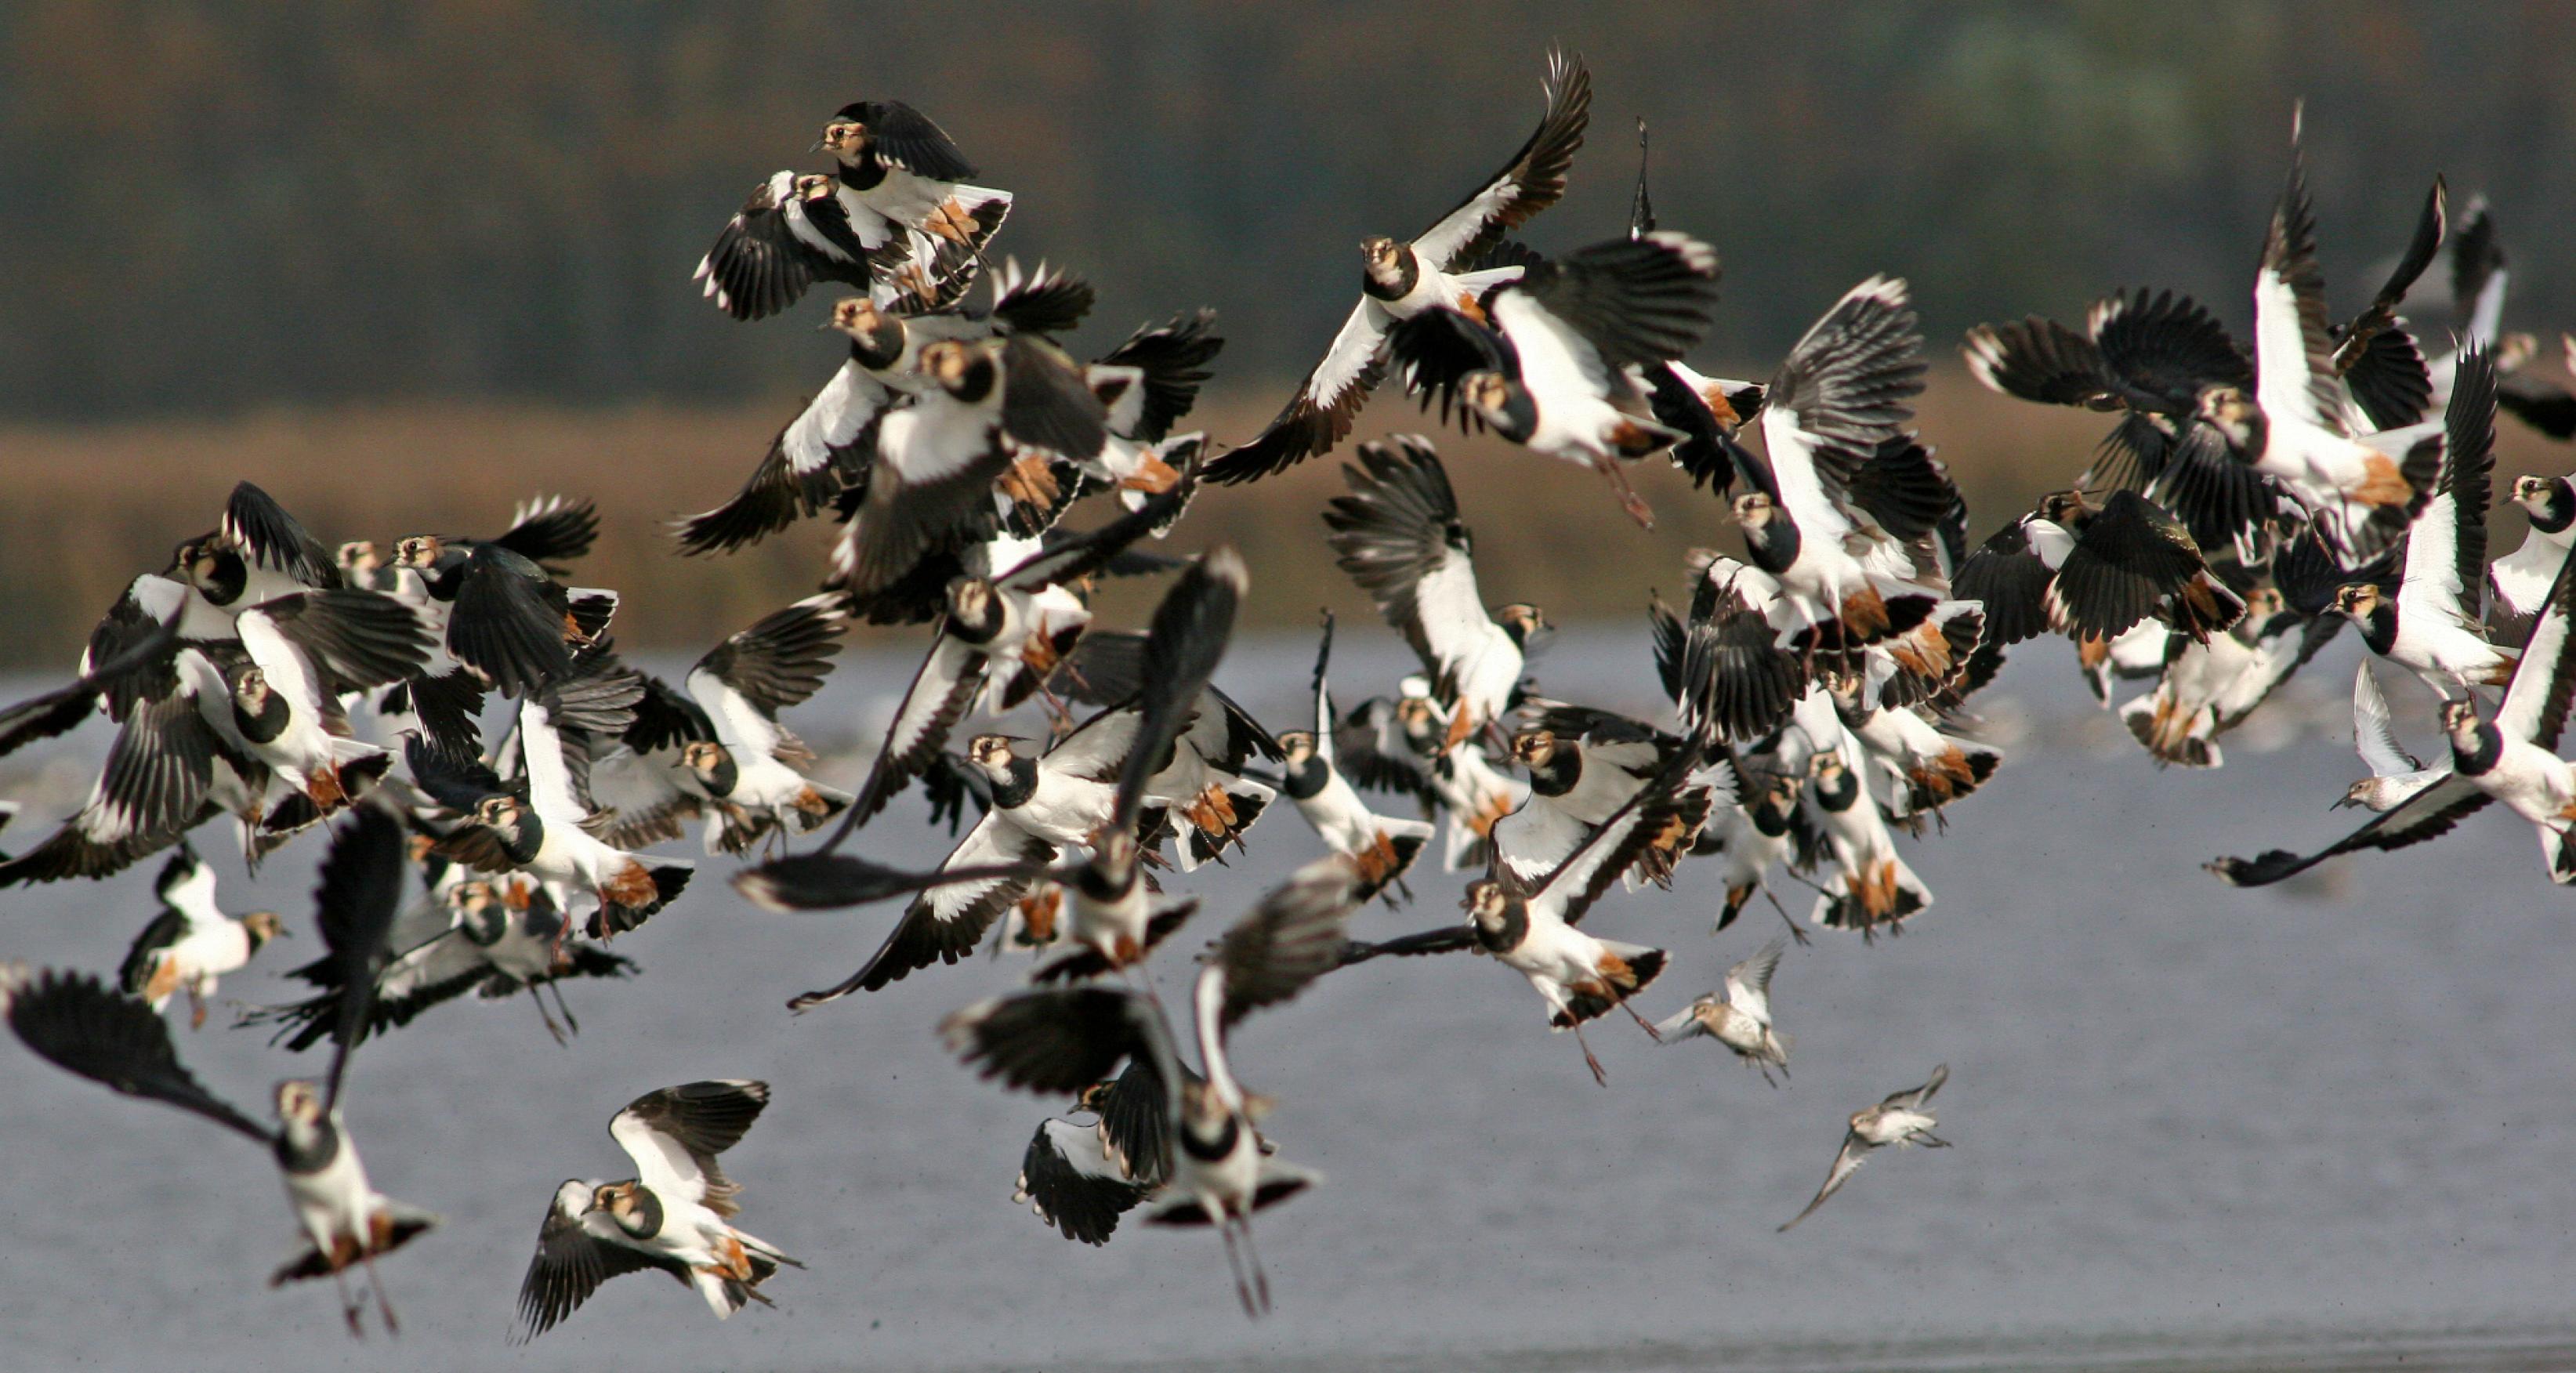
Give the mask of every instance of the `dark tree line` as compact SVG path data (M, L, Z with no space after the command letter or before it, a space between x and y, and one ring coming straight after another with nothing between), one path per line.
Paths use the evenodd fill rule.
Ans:
M943 4L203 3L174 0L14 0L0 18L0 415L94 419L358 398L489 395L584 402L728 398L813 384L831 346L803 327L737 327L697 300L687 273L743 192L769 169L822 166L802 152L831 108L864 94L900 96L933 111L1019 205L1006 247L1078 267L1104 287L1098 336L1202 302L1222 311L1231 381L1277 383L1312 359L1348 302L1362 233L1415 231L1510 149L1535 116L1541 53L1552 38L1583 51L1597 76L1596 125L1568 203L1532 227L1543 248L1617 233L1635 166L1629 115L1653 120L1659 209L1722 247L1730 267L1713 354L1767 359L1850 280L1882 268L1915 277L1932 334L2031 309L2071 315L2095 292L2142 281L2185 286L2236 312L2279 172L2291 98L2304 94L2329 270L2356 299L2368 264L2396 249L2425 177L2446 169L2458 195L2490 189L2522 266L2516 322L2550 328L2576 317L2576 267L2559 246L2576 190L2576 9L2348 1L2331 5L1561 4Z

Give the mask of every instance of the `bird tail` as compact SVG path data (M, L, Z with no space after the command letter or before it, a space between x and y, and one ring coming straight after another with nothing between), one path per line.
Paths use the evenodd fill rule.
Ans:
M2210 735L2214 721L2208 711L2183 712L2176 709L2169 693L2161 686L2155 691L2127 702L2119 712L2131 733L2161 764L2213 769L2222 765L2223 754Z

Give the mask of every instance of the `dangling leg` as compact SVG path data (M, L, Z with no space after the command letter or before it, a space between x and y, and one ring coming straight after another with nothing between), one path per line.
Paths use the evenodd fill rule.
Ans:
M1587 1064L1598 1085L1607 1086L1606 1073L1603 1067L1588 1046L1580 1022L1570 1027L1583 1053Z
M364 1339L361 1317L362 1307L350 1292L344 1269L334 1268L333 1275L345 1321L352 1338Z
M1248 1213L1236 1222L1240 1229L1240 1238L1247 1265L1252 1276L1261 1314L1266 1314L1271 1309L1272 1301L1265 1268L1260 1260L1253 1242L1252 1223Z
M1232 1218L1221 1218L1218 1223L1235 1288L1247 1315L1257 1317L1259 1312L1255 1305L1252 1286L1246 1277L1242 1257L1239 1252Z
M1634 489L1617 459L1609 457L1596 458L1593 465L1608 481L1629 517L1642 528L1650 530L1654 527L1654 516L1652 510Z
M380 1314L389 1335L399 1334L399 1324L376 1269L372 1247L361 1249L361 1259L367 1273L369 1283L374 1290Z
M1810 943L1810 937L1798 924L1795 919L1769 889L1766 882L1761 888L1762 893L1784 920L1795 943L1803 948Z
M540 984L530 986L527 990L531 1000L538 1010L543 1024L551 1037L561 1047L568 1046L566 1034L546 1008Z
M576 1036L580 1033L577 1019L570 1009L561 990L560 979L549 979L545 985L551 988L559 1011L569 1033Z

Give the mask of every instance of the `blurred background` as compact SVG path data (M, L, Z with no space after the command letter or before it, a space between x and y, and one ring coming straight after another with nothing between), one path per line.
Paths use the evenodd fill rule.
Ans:
M560 490L598 499L608 530L581 580L627 591L620 641L651 649L707 642L817 581L830 528L813 524L728 561L675 558L663 523L727 497L841 353L817 326L834 289L762 324L736 325L701 299L689 271L750 186L777 168L824 169L808 148L828 113L854 98L902 98L932 113L1017 206L996 250L1088 275L1102 303L1072 349L1097 354L1139 323L1213 305L1229 343L1194 423L1226 443L1248 439L1310 366L1353 297L1361 235L1415 233L1501 163L1534 124L1547 45L1579 50L1595 74L1594 126L1567 199L1526 231L1546 251L1620 234L1637 165L1630 116L1650 119L1661 220L1714 241L1725 259L1724 298L1702 369L1757 378L1843 288L1873 271L1911 278L1937 371L1921 423L1969 490L1978 536L2082 467L2102 421L2003 401L1964 378L1954 341L1971 323L2035 312L2071 319L2114 286L2172 285L2207 299L2238 329L2296 98L2306 98L2310 168L2337 311L2358 307L2403 241L2432 173L2494 201L2515 272L2506 326L2540 333L2546 373L2576 312L2576 274L2561 233L2576 204L2576 8L2553 4L1562 4L1509 0L1393 12L1376 4L1056 4L182 3L177 0L12 0L0 22L0 522L0 667L64 666L123 582L208 525L235 479L257 479L326 540L497 529L518 496ZM1645 485L1664 520L1641 536L1587 472L1451 441L1490 599L1534 599L1561 619L1635 615L1648 582L1680 586L1683 549L1734 540L1714 502L1661 472ZM1207 495L1179 541L1237 540L1254 560L1259 616L1304 624L1320 602L1366 613L1315 542L1336 463L1313 462L1283 481ZM2506 467L2564 469L2572 456L2506 424ZM1430 426L1410 404L1381 392L1366 432Z

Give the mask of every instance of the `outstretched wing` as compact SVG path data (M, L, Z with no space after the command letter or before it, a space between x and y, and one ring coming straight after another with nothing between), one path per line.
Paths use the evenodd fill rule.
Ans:
M1239 484L1277 473L1307 458L1330 450L1348 435L1369 394L1384 376L1387 352L1385 332L1390 322L1383 308L1364 298L1353 310L1331 342L1322 360L1282 409L1255 438L1208 463L1205 476L1217 484Z
M121 1094L157 1100L200 1115L266 1145L273 1132L207 1091L178 1061L165 1020L141 1002L118 993L89 975L53 970L37 972L22 965L0 963L0 1009L19 1038L38 1055L71 1072L100 1083Z
M609 1134L635 1162L640 1182L662 1196L698 1202L720 1216L731 1216L739 1210L733 1199L740 1189L725 1177L715 1157L737 1144L767 1106L771 1089L765 1082L753 1080L704 1080L656 1090L636 1099L611 1119Z
M577 1309L609 1278L658 1267L686 1280L689 1268L681 1259L667 1259L616 1241L609 1233L613 1222L594 1229L583 1216L593 1191L590 1185L576 1180L563 1183L550 1201L537 1247L520 1289L515 1342L524 1343L546 1332Z
M1546 102L1541 122L1509 162L1488 181L1414 240L1414 253L1435 270L1448 271L1490 250L1503 236L1563 197L1571 161L1587 130L1591 95L1589 73L1580 57L1551 50L1543 86Z
M1778 1228L1778 1232L1784 1233L1805 1219L1841 1188L1863 1163L1871 1147L1857 1136L1847 1133L1827 1178L1816 1195L1800 1213Z

